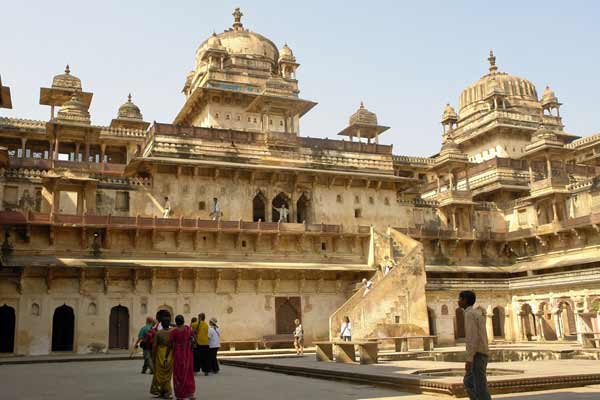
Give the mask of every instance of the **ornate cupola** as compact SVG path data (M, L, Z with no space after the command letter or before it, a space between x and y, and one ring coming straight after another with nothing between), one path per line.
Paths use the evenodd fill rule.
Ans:
M143 117L139 107L132 102L132 97L129 93L127 102L120 106L118 110L118 114L117 118L113 119L110 124L111 128L117 128L138 129L145 130L149 126L148 122L143 121Z
M78 92L79 99L85 106L87 111L91 103L93 93L83 91L81 81L78 77L72 75L69 65L67 63L64 73L54 76L52 83L51 88L40 88L40 98L39 103L42 105L47 105L51 106L51 119L54 119L54 110L56 106L61 107L67 102L70 101L74 92Z
M56 121L66 123L71 123L89 125L91 124L90 115L86 104L82 101L80 92L76 90L72 93L71 99L64 103L59 110Z
M349 119L349 126L338 133L338 135L350 137L351 142L356 137L360 143L361 138L366 138L369 144L372 138L378 145L378 136L390 127L378 125L378 122L376 114L366 109L362 101L361 102L359 108Z
M447 134L451 131L457 126L458 116L456 112L452 106L448 102L444 109L443 115L442 116L441 123L443 127L443 141L445 142Z
M293 53L290 47L285 43L280 52L279 60L278 61L279 71L282 77L286 79L295 79L296 75L296 71L299 66Z
M556 109L556 117L560 117L560 113L559 110L562 103L559 102L557 97L554 91L547 85L543 93L541 102L543 111L549 113L547 114L551 116L555 116L552 111Z

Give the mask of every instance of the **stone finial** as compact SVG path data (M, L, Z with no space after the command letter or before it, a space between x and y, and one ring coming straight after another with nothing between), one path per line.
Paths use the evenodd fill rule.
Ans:
M493 52L493 50L490 50L488 60L490 64L489 71L492 73L497 71L498 69L496 65L496 58Z
M239 7L237 7L232 14L234 17L234 22L233 26L234 30L239 30L243 29L243 25L241 22L241 18L244 14L241 12Z
M70 68L68 63L65 68L65 74L70 74Z
M364 105L363 101L361 99L360 105L360 109L364 109L365 108Z
M132 96L130 92L128 95L128 102L131 103L132 101Z

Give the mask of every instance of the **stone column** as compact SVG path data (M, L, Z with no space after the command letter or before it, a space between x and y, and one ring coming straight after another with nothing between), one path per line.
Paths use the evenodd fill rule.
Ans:
M564 332L562 324L561 313L560 309L558 308L552 310L552 318L554 322L555 326L556 334L558 340L563 340L564 338Z
M553 222L558 222L558 216L556 200L554 198L552 201L553 220Z
M21 158L26 158L26 146L27 138L21 138Z
M547 156L546 155L547 173L547 177L548 179L552 178L552 167L550 158Z
M106 144L104 143L103 142L100 146L101 150L100 158L100 162L101 164L104 163L104 160L106 148Z
M486 329L488 341L490 343L492 343L494 339L493 320L493 312L490 305L487 307L486 314Z
M89 142L86 141L84 149L84 160L85 162L89 162L90 149L90 145Z
M297 206L295 197L295 193L293 190L290 194L290 201L289 210L290 214L289 219L290 223L294 223L297 222L297 213L296 208Z
M75 145L75 162L79 162L80 147L80 143L78 142L76 142Z
M528 164L529 176L529 182L531 186L533 185L534 181L533 171L532 168L533 160L529 160Z

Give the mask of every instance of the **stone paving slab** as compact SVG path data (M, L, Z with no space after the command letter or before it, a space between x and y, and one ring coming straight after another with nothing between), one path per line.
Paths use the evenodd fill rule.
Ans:
M420 393L429 393L446 394L461 397L465 395L461 376L443 377L421 376L412 373L418 370L443 369L455 369L462 370L464 363L412 360L384 362L377 364L367 365L318 362L312 357L306 356L301 358L267 358L255 359L251 357L234 359L224 358L222 363L249 368L319 378L344 380L356 382L377 384ZM494 393L509 393L567 387L578 387L593 384L600 384L600 363L595 360L549 360L541 361L506 362L488 364L488 368L516 371L511 375L490 376L488 380Z

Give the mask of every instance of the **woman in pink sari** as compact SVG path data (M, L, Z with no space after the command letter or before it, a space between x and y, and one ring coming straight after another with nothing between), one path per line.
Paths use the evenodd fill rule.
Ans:
M184 317L178 314L175 319L176 324L176 328L172 329L169 340L170 348L173 353L173 385L176 399L194 399L195 391L195 384L193 366L193 356L192 347L193 334L190 327L184 325Z

